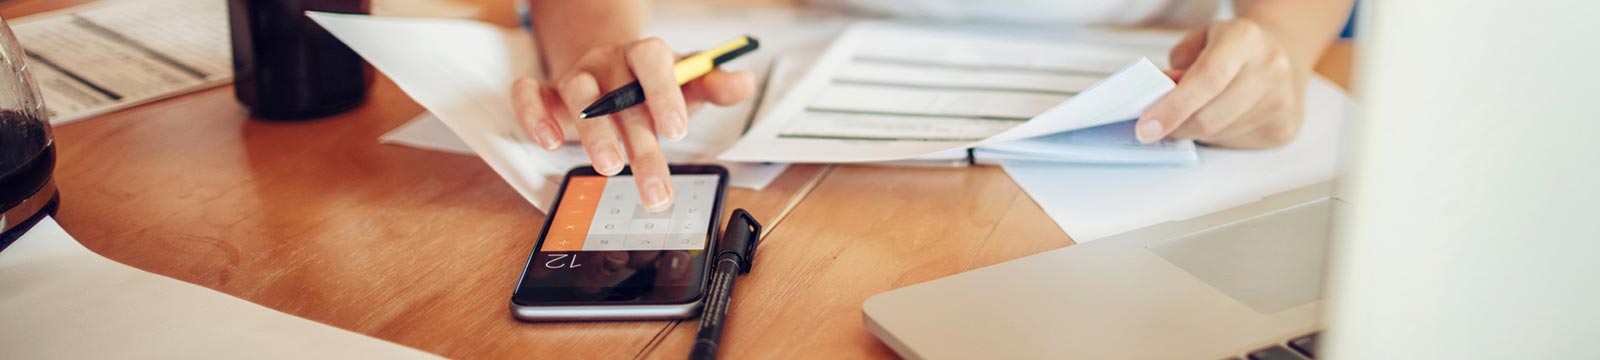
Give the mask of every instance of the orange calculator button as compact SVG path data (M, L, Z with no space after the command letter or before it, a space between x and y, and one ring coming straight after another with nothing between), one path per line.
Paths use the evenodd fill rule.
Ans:
M605 188L607 177L601 176L575 176L570 178L558 207L551 226L542 245L541 252L570 252L581 251Z

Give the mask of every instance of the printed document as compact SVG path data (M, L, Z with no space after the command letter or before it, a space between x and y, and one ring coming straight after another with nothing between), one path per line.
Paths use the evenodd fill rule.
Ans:
M232 78L231 50L226 2L213 0L149 0L145 1L110 1L18 18L11 27L27 55L29 68L43 96L52 124L58 125L188 92L228 83Z
M965 156L965 150L1129 121L1175 86L1171 80L1138 51L1115 45L1001 36L972 31L940 29L889 23L862 23L849 28L821 56L794 88L757 121L757 126L719 158L732 161L823 162L871 162ZM1037 139L1034 144L996 147L986 154L1046 159L1059 153L1035 151L1043 146L1068 146L1078 143L1099 145L1108 157L1125 159L1134 163L1188 163L1196 159L1192 141L1169 141L1146 146L1133 141L1133 132L1098 131L1084 134ZM1131 144L1139 151L1117 152Z

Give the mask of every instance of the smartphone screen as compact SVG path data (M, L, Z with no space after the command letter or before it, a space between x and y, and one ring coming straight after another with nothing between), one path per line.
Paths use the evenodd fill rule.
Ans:
M630 175L607 176L576 174L570 175L540 241L531 258L512 301L524 305L592 305L684 303L695 300L700 293L706 271L707 255L720 206L723 174L675 173L671 178L675 196L674 206L662 212L648 212L641 204L634 180Z

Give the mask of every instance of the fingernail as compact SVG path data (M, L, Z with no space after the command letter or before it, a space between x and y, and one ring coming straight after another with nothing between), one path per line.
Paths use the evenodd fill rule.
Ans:
M611 252L606 254L605 253L603 267L607 270L617 270L622 269L624 265L626 265L628 258L627 254L622 252Z
M535 132L541 147L545 148L547 150L554 150L558 148L563 140L557 135L553 124L546 122L542 122L536 127Z
M662 118L663 135L671 140L681 140L686 134L686 121L684 115L678 112L667 112Z
M666 210L671 207L671 197L667 189L663 180L659 177L649 177L644 179L642 190L641 201L648 211L653 212L658 212Z
M613 174L620 171L622 166L620 153L616 150L616 146L611 141L607 141L596 145L595 158L593 159L595 168L598 172L609 174Z
M1159 140L1164 130L1162 125L1159 121L1153 120L1146 120L1145 123L1138 125L1136 132L1136 136L1141 143L1148 144Z

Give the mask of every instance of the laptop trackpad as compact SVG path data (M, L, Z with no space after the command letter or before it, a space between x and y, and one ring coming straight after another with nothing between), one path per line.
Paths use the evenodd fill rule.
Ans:
M1323 198L1175 238L1157 242L1146 247L1151 251L1233 298L1263 314L1273 313L1321 299L1326 244L1329 237L1331 211L1334 200Z

